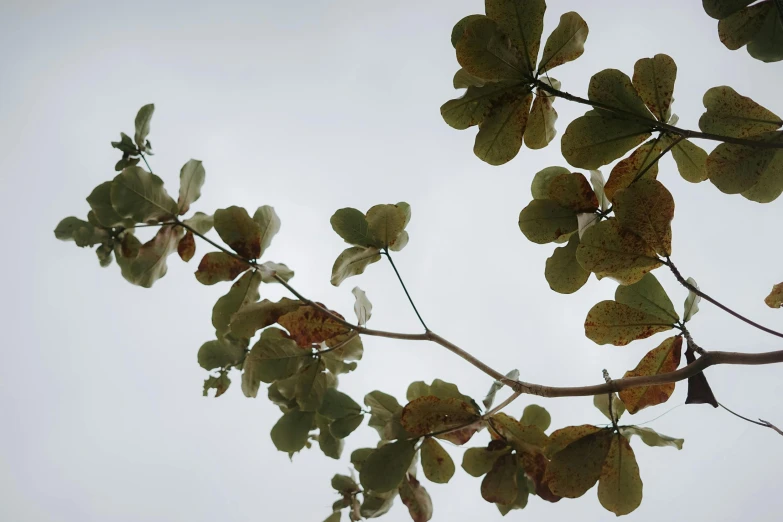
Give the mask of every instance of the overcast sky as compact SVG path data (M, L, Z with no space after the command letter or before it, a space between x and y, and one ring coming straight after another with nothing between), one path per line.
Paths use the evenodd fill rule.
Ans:
M449 38L453 24L467 14L484 12L481 0L309 2L68 2L5 0L0 7L0 163L4 233L3 362L0 372L0 519L10 521L320 521L331 512L331 475L347 472L352 449L376 444L376 432L365 426L350 437L341 461L330 460L316 449L289 458L273 448L268 432L281 414L266 398L245 399L235 371L230 392L217 400L200 396L205 372L195 363L198 346L213 337L211 306L229 285L201 286L192 276L205 244L188 266L173 256L168 275L149 290L126 284L115 265L101 270L92 251L56 241L51 231L63 216L87 214L85 198L98 183L111 179L118 154L108 143L132 129L136 110L154 101L152 166L176 195L179 169L190 157L203 160L208 180L194 210L209 212L231 205L274 205L283 222L266 258L294 267L296 288L350 317L355 284L363 288L374 305L371 327L413 332L419 327L389 267L380 262L336 289L328 283L333 261L345 246L328 224L335 209L407 201L413 206L409 245L395 259L429 327L502 371L519 368L522 379L552 386L600 383L603 367L618 378L667 334L624 347L597 346L584 337L583 320L591 305L614 294L615 282L593 278L577 295L565 296L550 292L542 271L553 247L528 243L517 227L518 212L529 202L532 174L547 166L564 165L558 140L542 151L526 150L504 167L489 167L471 153L475 130L456 131L441 121L439 105L456 96L450 81L458 67ZM715 24L696 1L660 0L653 2L549 0L544 39L564 12L577 9L591 27L583 58L555 70L564 90L585 96L590 75L609 67L632 73L635 60L667 52L679 65L674 108L683 127L696 129L705 90L726 84L781 115L783 65L755 62L744 50L730 52L719 43ZM783 438L705 405L679 407L648 426L686 441L683 451L633 444L644 481L644 502L627 520L778 520L783 507L780 491ZM708 293L768 326L783 328L783 316L762 303L772 284L782 281L780 234L783 199L764 205L721 193L708 182L693 186L680 178L670 157L663 160L659 177L676 197L673 260ZM357 371L341 378L340 388L358 400L375 388L395 395L402 403L409 382L445 378L480 401L492 381L437 345L365 338L365 356ZM712 367L707 373L718 400L741 413L783 424L781 367ZM706 349L756 351L780 349L780 343L704 303L690 330ZM434 499L434 521L499 520L496 508L480 499L480 481L459 470L449 485L425 484ZM527 509L507 516L519 520L609 520L593 489L582 498L551 505L531 496ZM514 416L533 401L552 412L553 428L605 421L588 399L522 399L507 409ZM679 385L668 403L623 420L644 423L685 400L685 386ZM688 293L663 269L655 272L678 308ZM557 100L559 135L585 108ZM400 500L384 520L410 520ZM264 286L264 297L278 299L284 291ZM449 447L458 467L463 449ZM486 443L486 432L471 445Z

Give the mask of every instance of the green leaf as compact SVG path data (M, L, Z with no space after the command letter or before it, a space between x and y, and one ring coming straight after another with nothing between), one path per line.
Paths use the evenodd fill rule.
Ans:
M625 286L618 286L615 293L615 301L632 307L652 315L656 316L666 322L675 323L679 321L679 317L674 308L674 306L663 288L653 274L649 273L644 275L642 279L633 284Z
M561 150L564 158L572 165L579 168L594 169L607 164L621 157L627 152L646 140L650 136L652 129L650 125L592 110L570 122L561 140Z
M448 483L454 474L455 470L455 466L451 457L445 449L433 438L427 437L423 442L421 448L421 462L423 471L427 479L435 483L442 484Z
M492 428L518 451L516 452L532 451L537 452L546 447L549 443L549 439L539 427L535 425L524 425L520 422L504 413L499 413L491 417L490 421Z
M284 264L268 261L259 265L264 268L260 270L262 282L270 284L279 283L278 279L274 278L275 274L287 282L294 276L294 271Z
M459 69L455 74L453 78L453 87L457 89L473 87L481 87L485 85L485 81L482 79L472 75L463 69Z
M261 229L257 222L252 219L244 208L232 206L225 209L219 209L214 214L214 227L221 238L231 249L244 258L249 259L255 259L259 257L261 252Z
M274 302L264 299L263 301L250 303L238 309L238 311L231 316L229 330L232 335L242 338L250 338L259 330L277 322L280 317L299 308L302 305L300 301L283 298L280 301Z
M105 230L97 228L89 222L73 217L67 217L60 221L54 231L55 237L60 240L67 241L75 241L78 247L92 246L102 243L108 239L108 235Z
M765 299L765 304L771 308L781 308L783 305L783 283L780 283L773 286L771 291ZM696 296L690 291L688 298L690 299L692 294L700 300L700 297ZM698 310L698 306L695 306L694 314ZM687 281L695 285L695 283L690 279ZM686 309L688 309L687 300L686 301Z
M764 62L775 62L783 60L783 21L780 14L780 4L776 4L773 8L772 2L767 1L768 8L766 16L762 25L752 41L747 46L748 53L753 57Z
M713 18L718 19L724 18L752 3L755 0L702 0L704 11Z
M181 168L180 177L180 187L179 196L177 204L179 211L179 215L184 215L190 209L190 205L200 197L201 193L201 189L205 181L205 170L200 160L191 159Z
M363 495L363 500L360 507L360 515L365 518L377 518L387 513L392 507L394 499L397 494L397 489L383 494L379 494L375 492Z
M492 165L498 165L505 164L516 156L522 145L533 96L529 87L524 87L512 97L494 105L479 124L479 131L475 138L474 151L475 155L484 161Z
M319 429L319 433L317 438L321 451L328 457L335 459L340 459L344 447L344 440L335 437L330 431L330 425L329 420L320 415L316 415L316 425Z
M707 171L711 182L721 191L728 194L742 193L744 197L756 202L765 203L775 200L783 191L783 149L762 149L729 143L720 143L710 154L707 159ZM772 132L755 136L754 139L778 143L783 143L783 132Z
M510 454L506 454L499 457L495 462L492 468L483 479L481 486L481 495L488 502L507 505L512 503L516 499L517 493L517 459L516 455Z
M549 199L562 207L578 213L593 212L598 209L598 200L589 183L585 176L580 173L563 173L552 179L549 184Z
M248 264L225 252L209 252L202 259L195 274L196 279L201 283L205 285L212 285L220 282L233 280L242 273L250 268Z
M686 181L693 183L698 183L707 179L708 175L706 165L708 155L704 150L687 139L683 139L672 148L671 152L680 174Z
M402 425L407 432L414 436L423 436L430 433L469 424L479 419L480 415L474 406L467 402L456 398L448 398L442 399L435 396L424 396L416 399L407 404L402 410L401 419Z
M692 318L699 310L698 306L702 297L690 290L684 303L683 320L684 323L690 321ZM697 289L699 289L698 285L693 278L688 278L686 281Z
M364 488L381 493L396 489L401 483L415 455L414 442L402 439L387 444L373 451L361 465L360 476L360 482Z
M545 269L545 277L551 289L562 294L570 294L575 292L581 288L586 283L590 276L590 272L584 269L577 260L576 253L580 243L579 235L575 234L570 237L566 246L556 248L552 256L547 259Z
M140 108L135 119L135 135L134 139L136 144L141 151L145 150L146 139L150 131L150 122L154 112L154 104L147 104Z
M203 396L207 397L210 389L216 389L214 397L217 398L226 392L229 387L231 382L226 373L221 372L219 376L211 376L206 379L203 386Z
M471 22L476 19L483 18L487 18L483 15L476 14L472 15L469 15L463 18L458 22L457 22L453 28L451 36L451 42L454 48L456 49L457 44L464 34L466 26Z
M335 511L324 520L323 522L340 522L341 520L341 511Z
M402 502L408 508L410 516L414 522L426 522L431 519L433 511L432 501L427 491L413 475L406 475L399 488L399 494Z
M302 411L316 411L320 408L325 392L330 388L336 386L336 377L332 374L325 371L325 363L321 360L311 360L312 362L299 371L295 388L295 392L298 405Z
M519 214L519 227L528 240L540 244L548 243L556 240L564 234L568 234L577 230L578 224L575 211L562 207L552 200L532 200Z
M531 76L531 68L526 66L520 55L510 46L508 37L494 20L485 17L481 17L472 20L466 24L462 38L456 43L456 56L459 63L467 72L486 81L523 80Z
M318 411L322 415L330 419L339 419L353 414L357 414L361 413L361 406L357 403L349 396L339 391L334 388L330 388L325 392L322 404Z
M297 452L303 449L308 439L308 435L310 431L314 426L316 412L310 411L306 412L294 409L289 412L284 414L273 427L271 431L271 438L276 448L280 451L287 452L290 454Z
M626 158L617 163L612 169L608 180L605 185L605 196L614 203L617 192L630 186L641 172L644 172L637 182L643 179L653 179L657 178L658 170L658 163L656 159L662 151L664 146L663 140L656 139L646 142L635 150Z
M550 441L544 452L546 457L551 459L553 455L562 450L572 443L584 437L603 431L603 429L592 425L581 425L562 428L553 432L550 436Z
M361 471L362 464L366 461L369 456L376 449L372 448L360 448L353 451L350 457L350 461L358 473Z
M540 429L542 432L547 430L551 423L551 417L548 411L544 408L535 404L526 405L519 423L524 426L534 426Z
M568 12L560 16L559 24L547 39L541 60L538 67L538 75L560 65L578 59L584 52L584 44L588 36L589 29L586 23L577 12Z
M364 418L363 414L352 414L336 419L330 424L330 431L333 436L340 439L344 439L360 426Z
M174 217L177 213L177 204L168 194L164 188L161 178L138 167L128 167L115 177L112 182L110 194L112 206L117 213L124 218L129 218L138 223L143 223Z
M380 260L381 258L379 249L375 247L350 247L342 252L338 257L335 262L332 269L331 282L332 286L339 286L346 278L363 273L367 266Z
M571 172L564 167L552 166L553 167L548 167L536 173L531 184L531 193L534 199L541 200L549 199L549 188L553 179L561 174L568 174Z
M295 375L310 354L296 345L293 341L286 337L284 332L276 328L268 328L262 332L260 338L251 349L244 361L242 379L242 390L246 397L256 397L261 382L270 383L274 381L284 379Z
M622 284L630 284L640 280L645 274L661 265L661 261L657 257L654 250L641 238L632 232L624 229L618 224L617 219L608 219L591 227L584 232L576 253L577 260L584 269L594 273L600 278L606 276L615 279Z
M553 106L555 97L538 88L530 112L524 134L524 142L527 147L534 150L546 147L554 138L557 132L555 126L558 115ZM558 84L559 87L559 82L552 80Z
M347 335L334 337L334 338L327 340L325 344L332 350L327 352L321 356L325 359L333 359L339 361L356 361L361 360L363 353L363 345L360 336L353 331Z
M624 346L634 340L643 339L660 332L672 329L673 325L660 317L614 301L601 301L592 307L588 313L585 322L585 335L597 344L612 344L616 346Z
M125 219L117 213L112 205L111 198L111 193L112 181L107 181L97 186L86 199L100 225L109 228L119 226L130 228L134 224L133 220Z
M490 448L470 448L463 453L462 467L467 473L474 477L479 477L484 475L490 471L498 458L511 452L513 448L503 445L496 447L490 442Z
M167 266L166 261L169 255L175 252L182 235L182 228L163 225L151 240L141 245L134 259L121 263L118 256L118 264L120 264L123 277L132 284L148 288L167 273Z
M184 224L192 228L197 232L203 235L210 231L213 228L214 220L213 216L200 212L196 212L192 217L183 221Z
M673 372L679 366L682 352L682 336L674 336L665 340L656 348L647 353L638 364L635 369L625 373L624 377L650 376ZM619 395L631 415L644 408L666 402L674 391L676 383L670 383L661 385L641 386L620 391Z
M400 415L403 408L394 397L379 391L374 391L367 394L364 399L365 405L369 407L371 416L369 420L369 426L375 428L382 440L388 440L404 436L404 430L400 423Z
M111 142L112 147L117 149L121 151L126 155L131 154L138 154L138 151L132 140L129 136L124 133L121 133L121 140L116 142Z
M213 308L212 317L212 323L216 330L217 337L221 338L228 334L231 317L242 307L258 301L259 297L258 288L261 282L261 277L258 272L248 271L237 281L233 284L227 294L219 298ZM248 339L253 335L247 335Z
M739 94L733 89L727 86L709 88L702 99L706 111L699 120L699 127L704 132L725 135L740 138L747 138L778 130L783 124L780 117L760 105L751 99Z
M530 492L529 485L533 482L527 477L524 469L519 468L517 472L517 492L515 500L510 504L506 505L496 503L496 506L503 517L512 510L517 509L524 509L527 504Z
M611 445L612 434L610 429L603 429L584 435L571 441L561 449L553 454L544 476L544 481L555 495L570 498L578 498L595 485L602 473L602 469ZM565 427L562 431L572 429ZM574 435L582 435L581 431Z
M742 9L720 20L718 26L718 33L721 41L729 50L736 50L752 41L761 28L769 11L774 9L771 2L761 2L745 9Z
M673 99L673 93L677 70L676 65L672 58L664 54L658 54L651 58L642 58L635 63L632 84L646 105L659 121L668 122L671 115L671 106Z
M610 404L609 394L603 394L595 395L593 401L596 408L610 421L617 422L626 410L625 405L616 394L612 394L611 407L611 415L610 413L609 402Z
M111 263L113 259L112 255L113 251L111 247L107 244L101 244L96 250L96 254L99 260L100 267L108 267Z
M512 97L523 88L524 82L508 80L473 86L468 86L467 90L462 97L448 101L441 106L441 114L445 122L452 127L459 130L463 130L481 123L494 105L502 102L506 99ZM464 70L460 69L466 75L475 78Z
M224 339L222 340L214 340L204 343L200 348L197 356L199 365L206 370L210 370L222 368L239 363L245 357L245 349L241 344Z
M675 447L679 450L681 450L685 439L670 437L659 433L650 428L637 426L628 426L620 428L620 433L625 437L630 439L632 435L638 435L645 444L652 447Z
M367 219L361 211L353 208L344 208L336 211L330 220L333 230L348 243L354 245L364 247L376 247L381 246L370 231Z
M253 219L259 226L261 233L260 238L260 252L259 257L263 254L271 244L273 238L279 231L281 226L281 222L273 207L265 205L258 208L254 214Z
M607 69L597 73L591 78L588 90L588 98L592 101L610 106L614 109L633 114L639 117L650 119L654 118L646 106L644 101L637 91L629 77L624 73L616 69ZM598 112L617 117L617 112L599 108Z
M396 243L398 237L405 227L406 221L406 216L405 211L395 205L387 204L373 206L366 214L366 219L368 226L368 231L375 241L375 245L384 248L388 248Z
M497 22L501 31L510 37L511 41L523 58L523 64L525 69L531 76L535 70L543 27L543 21L546 5L545 0L485 0L485 8L487 16Z
M639 473L639 469L632 449L627 439L619 434L612 437L611 444L600 474L598 489L598 498L603 507L619 516L627 514L633 511L642 503L642 483Z

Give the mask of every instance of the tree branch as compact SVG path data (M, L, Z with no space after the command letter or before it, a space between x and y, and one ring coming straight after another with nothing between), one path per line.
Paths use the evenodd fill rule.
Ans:
M761 419L757 421L752 420L737 413L726 407L723 404L719 403L720 407L733 415L748 422L764 427L772 429L778 433L783 436L783 431L782 431L774 425L768 422Z

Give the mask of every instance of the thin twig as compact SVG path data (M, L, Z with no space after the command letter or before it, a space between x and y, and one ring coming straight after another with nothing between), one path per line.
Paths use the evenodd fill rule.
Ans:
M631 183L632 185L637 181L650 169L664 156L681 141L686 138L682 136L678 136L675 140L662 150L652 162L644 167L636 176ZM651 150L655 148L655 143L651 149Z
M407 289L402 279L400 274L395 265L389 253L388 249L384 249L382 252L386 257L390 263L405 293L414 311L423 327L424 327L425 331L429 331L429 329L425 323L422 317L412 299L410 294Z
M751 423L764 427L772 429L778 433L778 434L783 435L783 431L778 428L767 421L760 419L757 421L752 420L737 413L726 407L722 404L718 403L723 409L739 418Z
M738 313L709 296L699 289L689 283L681 274L668 255L662 263L668 266L680 284L692 292L737 318L752 326L772 335L783 338L783 333L774 330L759 324Z

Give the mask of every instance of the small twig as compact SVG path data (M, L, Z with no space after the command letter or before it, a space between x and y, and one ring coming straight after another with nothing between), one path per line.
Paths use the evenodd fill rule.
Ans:
M407 298L419 320L423 327L424 327L425 331L429 331L429 329L425 323L422 317L412 299L402 279L400 274L395 265L386 247L382 252L386 257L390 263L404 291Z
M615 418L612 406L613 406L614 393L611 389L608 393L608 409L611 422L614 429L616 431L618 430L617 419ZM603 369L602 371L603 377L606 383L610 385L612 384L612 380L607 370Z
M681 141L686 138L679 136L659 153L656 158L642 169L640 171L631 182L632 185L637 181L664 156ZM655 145L654 143L651 152Z
M760 419L756 421L739 414L726 407L722 404L718 403L723 409L737 417L754 424L772 429L779 434L783 436L783 431L767 421Z

